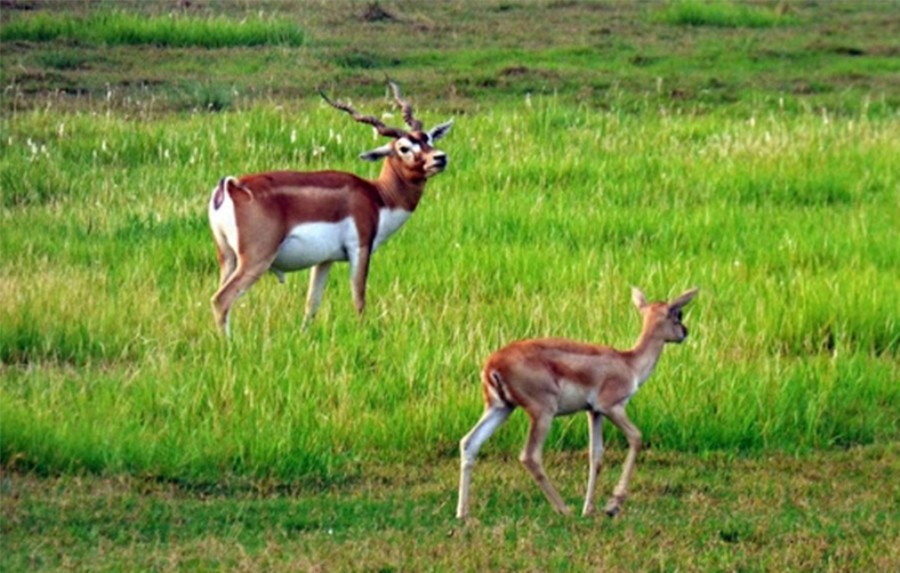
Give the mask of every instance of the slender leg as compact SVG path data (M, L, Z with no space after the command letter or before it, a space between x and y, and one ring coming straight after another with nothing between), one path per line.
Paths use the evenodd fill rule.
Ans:
M212 305L216 322L226 335L229 336L229 311L235 300L255 283L266 271L271 263L272 258L252 264L245 264L244 260L239 261L236 269L229 277L212 298Z
M641 434L637 427L629 420L622 405L611 409L607 414L610 419L625 435L629 445L629 450L624 465L620 480L614 490L613 495L608 502L604 510L611 518L621 510L621 506L627 495L628 483L633 473L638 455L642 442Z
M236 254L227 244L221 245L217 242L216 246L217 250L218 259L220 267L220 281L219 286L221 288L234 272L237 262Z
M590 451L589 472L587 490L586 496L582 513L585 516L593 514L595 509L594 502L594 496L597 477L600 471L604 449L602 430L603 415L598 412L589 411L587 414L589 422L590 434Z
M468 514L468 498L471 473L477 453L482 445L507 419L514 408L507 406L488 407L474 427L460 442L461 464L460 483L457 513L457 518L462 519L466 518Z
M528 439L520 460L535 479L556 511L565 514L570 512L563 500L550 481L545 472L542 465L542 447L549 431L553 415L541 413L537 416L532 416Z
M370 258L370 247L360 247L357 252L349 257L350 269L351 288L354 304L358 314L362 315L365 308L366 285Z
M326 261L315 266L311 269L310 274L309 290L307 296L305 314L303 322L303 328L306 329L316 314L320 305L329 272L333 263L330 261Z

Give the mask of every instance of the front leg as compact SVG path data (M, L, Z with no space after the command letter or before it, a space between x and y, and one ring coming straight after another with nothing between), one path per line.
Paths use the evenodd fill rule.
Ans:
M355 252L351 252L349 256L351 288L353 300L358 315L362 315L364 311L366 302L366 286L369 267L371 248L367 246L363 247L359 247Z
M589 421L590 439L590 449L589 472L587 490L582 515L585 516L593 514L595 510L594 497L595 492L596 480L600 471L604 449L602 432L603 416L600 412L592 411L587 412Z
M609 418L625 435L629 446L629 450L624 465L620 480L614 490L613 495L608 502L604 510L612 518L619 513L627 495L628 484L635 468L636 460L642 444L642 439L640 431L629 419L626 414L623 406L617 406L606 412Z
M332 261L325 261L313 267L310 272L310 280L306 303L305 315L303 322L303 329L305 330L316 314L320 305L329 272L333 263Z

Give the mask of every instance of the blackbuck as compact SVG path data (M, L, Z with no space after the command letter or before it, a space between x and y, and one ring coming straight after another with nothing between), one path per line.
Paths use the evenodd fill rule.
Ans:
M397 85L391 82L390 86L408 130L388 126L375 116L363 116L348 104L333 101L320 91L322 98L331 106L350 115L355 121L372 126L381 136L392 138L389 143L359 155L362 159L372 161L385 159L378 179L368 180L351 173L330 170L311 172L273 171L221 179L211 195L208 212L220 268L220 285L211 300L216 323L227 335L229 330L229 312L236 299L270 269L284 283L284 273L312 268L303 324L307 325L317 312L331 266L336 261L349 261L352 296L357 312L362 315L365 307L366 283L372 253L400 228L415 210L423 194L426 180L447 168L448 156L432 145L450 131L452 120L424 132L422 122L415 118L412 106L403 98Z
M594 492L603 454L602 424L604 415L625 434L629 447L621 477L604 510L610 517L616 515L622 508L641 444L641 433L626 415L625 406L652 373L666 343L684 341L688 332L682 321L682 309L697 293L697 289L688 290L670 302L649 302L639 289L632 288L632 298L643 318L642 332L633 348L623 351L608 347L556 338L532 339L515 342L493 353L488 359L481 373L485 410L479 421L460 442L461 470L457 517L464 520L468 514L468 500L472 469L479 448L517 407L522 407L530 418L530 428L526 444L520 459L556 510L568 514L569 510L545 473L542 464L542 448L554 417L586 410L589 422L590 436L589 473L583 515L594 513Z

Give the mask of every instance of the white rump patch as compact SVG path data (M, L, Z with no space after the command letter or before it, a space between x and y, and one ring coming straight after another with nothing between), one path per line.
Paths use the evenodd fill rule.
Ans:
M213 234L217 243L221 247L226 246L232 251L237 251L238 239L238 232L235 215L234 204L226 188L223 191L223 201L217 210L215 207L215 196L219 186L217 186L213 189L210 199L208 209L208 215ZM234 179L230 175L227 179ZM224 181L222 185L228 185Z

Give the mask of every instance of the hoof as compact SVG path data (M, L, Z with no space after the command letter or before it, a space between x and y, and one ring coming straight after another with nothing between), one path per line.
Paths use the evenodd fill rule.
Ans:
M611 518L616 517L620 513L621 509L620 503L616 500L610 500L604 509L604 513Z

